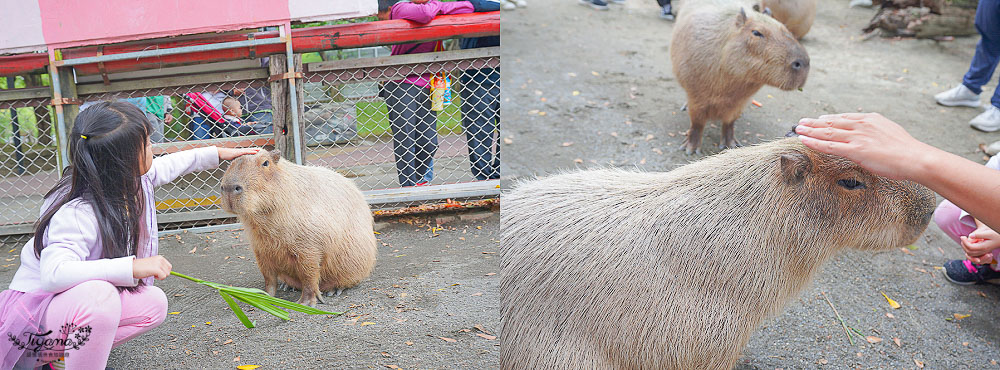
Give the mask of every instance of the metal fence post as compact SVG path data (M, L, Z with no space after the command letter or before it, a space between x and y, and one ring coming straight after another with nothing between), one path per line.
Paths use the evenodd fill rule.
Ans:
M280 35L286 38L286 59L290 61L287 64L289 77L288 82L290 92L295 92L290 95L290 105L295 108L290 111L292 130L294 155L294 159L297 164L304 164L303 156L304 146L302 140L303 135L300 130L299 117L304 116L304 90L301 83L297 85L294 76L296 71L302 70L301 55L293 55L293 51L290 22L281 26Z

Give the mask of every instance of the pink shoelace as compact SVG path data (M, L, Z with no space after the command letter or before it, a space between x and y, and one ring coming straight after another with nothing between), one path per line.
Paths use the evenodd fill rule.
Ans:
M969 272L973 274L978 274L978 269L968 260L964 260L963 263Z

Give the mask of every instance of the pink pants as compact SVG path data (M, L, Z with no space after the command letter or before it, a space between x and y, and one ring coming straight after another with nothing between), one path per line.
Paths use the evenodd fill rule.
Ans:
M120 294L113 285L105 281L93 280L81 283L53 297L42 319L43 323L57 332L59 328L68 323L74 324L78 327L90 326L90 338L77 349L66 349L63 355L68 369L105 369L111 349L161 324L166 316L167 300L162 290L153 286L146 286L134 294L123 290ZM55 358L42 358L48 362ZM66 339L64 335L58 339Z
M960 236L967 236L971 233L976 230L976 226L971 226L961 222L960 217L962 210L948 200L943 200L936 209L933 216L934 222L950 237L957 243L961 244ZM995 259L1000 259L1000 248L993 251ZM1000 265L993 263L990 267L996 271L1000 271Z

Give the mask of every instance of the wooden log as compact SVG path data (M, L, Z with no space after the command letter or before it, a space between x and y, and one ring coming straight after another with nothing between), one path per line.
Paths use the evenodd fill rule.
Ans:
M864 30L867 34L877 31L884 37L898 37L934 38L946 36L969 36L977 34L974 23L977 3L973 0L883 0L879 10Z
M299 120L300 148L305 148L305 132L302 118L304 114L304 91L302 82L295 83L298 107L292 107L289 95L289 85L287 79L278 79L270 82L272 101L272 116L273 120L275 149L279 151L286 160L295 161L295 151L294 138L292 130L292 122L291 109L297 109ZM287 73L287 59L285 55L272 55L269 60L269 75L278 75ZM293 58L296 71L302 71L301 55L296 54ZM302 159L305 165L305 156L303 152Z

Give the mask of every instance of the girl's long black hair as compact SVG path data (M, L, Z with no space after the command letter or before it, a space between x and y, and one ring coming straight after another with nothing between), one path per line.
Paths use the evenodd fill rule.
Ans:
M140 159L145 157L147 140L153 128L141 110L132 104L124 101L98 103L81 112L75 120L68 139L70 163L64 170L61 179L44 197L56 197L49 208L42 214L35 227L34 242L35 255L39 256L44 246L44 237L53 215L69 201L79 198L91 206L95 215L102 244L102 258L114 258L134 255L143 233L141 219L144 211L145 201L142 189ZM134 291L137 287L124 289Z

